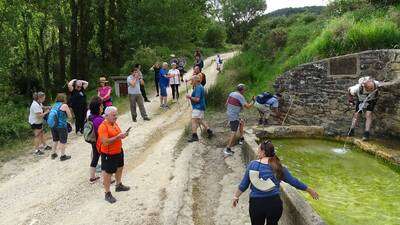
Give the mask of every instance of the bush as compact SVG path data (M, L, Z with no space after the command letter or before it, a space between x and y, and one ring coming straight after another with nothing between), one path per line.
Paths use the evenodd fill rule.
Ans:
M207 47L214 48L221 48L224 46L226 38L227 35L224 27L220 25L211 25L206 32L204 37L204 41Z
M156 62L154 61L160 60L160 57L158 57L155 50L151 48L147 47L140 47L133 56L131 60L129 60L125 63L121 72L125 74L129 74L135 64L141 64L143 73L146 73L149 68Z

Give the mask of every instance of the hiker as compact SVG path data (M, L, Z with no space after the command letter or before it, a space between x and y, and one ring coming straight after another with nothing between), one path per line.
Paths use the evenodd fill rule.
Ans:
M206 78L205 74L204 74L199 66L195 66L193 71L193 75L191 76L199 76L201 80L201 82L200 82L202 86L205 86L206 84Z
M67 119L72 117L71 111L66 103L66 94L62 93L58 93L56 97L56 101L51 110L54 112L50 112L48 120L49 126L50 126L52 120L55 123L51 130L53 141L53 153L51 154L51 158L54 159L58 157L57 150L61 151L60 152L60 161L64 161L69 159L72 157L65 154L65 150L67 142L68 136L68 124Z
M131 71L131 75L127 76L128 90L128 91L130 103L130 107L132 119L133 122L137 122L137 118L136 105L137 104L139 108L141 116L142 116L143 120L148 121L150 120L147 115L144 104L144 99L141 93L140 86L140 84L144 84L144 82L140 74L140 72L136 67Z
M234 145L237 133L239 130L239 144L242 145L244 141L244 136L243 138L244 130L244 121L240 117L240 113L243 108L250 109L254 103L254 98L252 103L248 103L243 95L245 92L245 84L240 84L236 87L236 91L230 93L226 102L227 110L227 115L231 132L231 134L226 148L224 151L225 156L231 156L235 153L231 149Z
M102 101L103 107L104 109L109 106L111 106L113 105L111 96L112 88L106 84L108 84L108 83L107 79L104 77L100 77L99 80L99 84L100 86L97 91L98 95Z
M168 72L168 63L163 61L162 68L160 71L160 108L164 109L168 109L169 108L167 104L167 89L169 85L170 82L169 79L170 78Z
M110 203L115 203L116 199L112 195L110 191L111 178L112 174L115 174L116 184L115 191L117 192L126 191L130 190L130 187L123 185L121 181L124 163L124 153L122 147L122 139L124 139L128 136L128 132L122 133L120 128L116 122L117 118L118 111L115 106L110 106L105 109L105 119L100 125L98 129L98 133L97 148L100 152L101 156L101 167L102 171L103 181L105 192L105 200Z
M85 91L87 88L89 84L87 81L74 79L68 83L68 88L71 93L71 95L69 101L71 107L73 111L75 118L75 130L76 134L83 134L83 130L84 124L87 108L87 104Z
M269 116L271 115L279 120L281 120L281 114L279 110L279 102L282 97L283 96L279 93L275 93L277 94L273 95L267 92L264 92L257 96L256 96L254 105L257 109L259 113L260 118L258 124L261 125L267 125L268 123Z
M172 91L173 100L177 100L176 101L179 99L179 95L180 77L180 73L178 69L177 70L177 65L176 63L172 63L171 66L172 68L168 71L168 75L170 78L169 77L170 84Z
M35 152L33 152L37 155L42 155L45 153L41 150L49 150L52 148L51 147L47 145L44 136L44 132L43 127L44 117L50 112L50 108L49 107L45 107L44 108L43 103L45 100L45 93L41 92L35 92L33 95L33 99L32 103L30 107L30 111L28 120L34 133L34 142Z
M182 83L184 81L183 77L186 72L184 67L186 63L186 60L184 58L180 58L178 64L178 69L180 73L180 78Z
M222 68L223 61L219 54L218 54L216 58L216 68L218 72L221 72Z
M200 48L197 48L195 51L194 56L195 60L197 57L202 58L202 54Z
M300 190L308 192L312 198L316 200L319 199L318 193L291 175L288 169L281 164L280 160L276 154L273 145L271 141L266 141L261 143L258 150L258 160L252 160L249 164L242 180L234 196L232 206L237 207L241 194L250 186L249 213L252 225L277 225L283 211L283 204L280 195L280 182L283 181Z
M150 100L148 100L146 93L144 84L144 80L143 75L141 71L141 65L139 64L135 64L134 68L138 70L139 76L142 81L140 84L140 90L145 102L150 102Z
M101 116L103 113L103 102L101 98L97 96L93 97L89 105L90 113L88 120L88 121L92 122L93 126L92 127L95 137L95 141L94 141L90 143L92 148L91 158L90 169L90 174L89 182L92 183L96 182L100 177L96 176L96 169L100 155L96 145L97 141L98 133L98 129L100 125L104 120L105 119Z
M203 69L204 65L204 63L201 57L197 56L195 58L195 63L194 67L198 66L200 69L201 71Z
M353 86L348 89L348 101L351 106L355 106L355 112L353 116L351 127L348 133L348 136L354 136L355 131L355 127L357 126L359 115L365 112L365 116L366 120L365 125L365 130L362 139L365 141L369 139L370 135L370 130L372 122L372 113L374 109L378 99L380 82L377 81L369 77L364 77L359 79L359 83Z
M205 92L204 88L200 83L200 77L196 76L192 76L193 91L191 95L187 94L186 98L190 100L192 107L192 114L191 118L192 130L192 135L191 139L187 140L190 142L194 142L199 140L197 133L197 128L202 126L206 131L208 135L208 138L211 138L213 134L212 130L209 127L204 120L205 106Z
M156 97L159 97L159 92L160 94L159 90L160 74L160 65L158 62L156 63L149 69L154 71L154 78L155 86L157 94Z

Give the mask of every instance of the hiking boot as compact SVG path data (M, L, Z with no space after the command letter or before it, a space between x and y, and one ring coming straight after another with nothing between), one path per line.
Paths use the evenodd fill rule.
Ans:
M244 137L241 137L238 142L239 145L243 145L244 141Z
M132 119L133 122L137 122L137 119L135 118Z
M145 102L152 102L150 100L146 99L145 98Z
M39 149L37 149L34 154L37 155L42 155L45 153Z
M350 128L349 133L348 131L348 136L351 137L353 137L355 132L354 128Z
M51 153L51 159L54 159L58 157L57 153L53 153L52 155Z
M60 161L63 161L71 159L71 156L63 155L60 157Z
M115 191L118 192L129 191L130 189L130 187L128 186L126 186L121 183L119 184L117 184L115 188Z
M225 156L233 156L235 152L233 151L229 148L225 148L223 152Z
M145 121L150 121L150 118L146 117L142 119Z
M157 94L156 97L159 97L159 94Z
M208 133L207 138L212 138L213 136L214 135L212 130L211 129L207 129L207 135Z
M370 136L370 133L367 131L365 131L363 135L362 141L363 140L364 141L368 141Z
M117 200L112 196L111 192L107 192L106 194L105 192L105 200L110 203L112 204L116 202Z
M263 125L263 119L261 117L258 122L258 125Z
M51 150L53 148L51 146L47 145L42 149L47 150Z
M190 138L188 141L189 143L199 141L199 139L197 135L198 134L192 134L191 140Z

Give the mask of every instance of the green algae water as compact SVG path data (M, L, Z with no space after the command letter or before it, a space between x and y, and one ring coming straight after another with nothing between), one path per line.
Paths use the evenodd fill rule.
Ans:
M273 141L278 155L291 172L291 173L317 191L320 195L320 200L316 201L311 199L308 194L302 193L312 206L325 221L329 225L400 225L400 173L391 168L385 163L368 154L354 148L343 150L343 143L324 140L296 139L279 139Z

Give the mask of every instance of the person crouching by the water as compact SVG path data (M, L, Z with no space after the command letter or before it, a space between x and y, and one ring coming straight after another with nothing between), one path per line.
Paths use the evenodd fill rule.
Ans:
M204 120L205 109L205 92L204 87L200 84L201 80L198 76L192 76L193 91L191 95L187 95L186 98L189 99L192 105L192 117L191 121L192 127L192 135L191 139L187 140L190 142L194 142L199 140L197 133L197 128L201 126L205 129L208 135L208 138L211 138L213 134L212 130L209 127Z
M370 136L370 131L373 118L372 117L372 113L374 109L378 99L379 92L378 88L380 84L380 82L372 79L368 77L364 77L359 79L359 83L353 86L348 89L348 100L350 105L355 107L355 112L353 116L351 127L348 133L348 136L354 136L355 128L357 125L360 114L365 113L366 122L365 123L365 130L363 136L363 140L368 140Z
M231 149L234 145L236 138L238 130L239 132L239 145L243 144L244 138L243 136L244 132L244 121L240 117L240 113L243 108L249 109L253 106L254 102L248 104L244 96L245 90L245 84L240 84L236 87L236 91L230 93L226 102L227 110L227 115L231 132L227 147L224 151L225 156L231 156L235 153Z
M29 119L29 123L34 133L34 138L35 154L38 155L43 155L44 153L41 149L45 150L49 150L52 148L51 147L47 145L44 137L44 133L43 126L44 118L50 111L49 107L45 107L44 108L43 103L45 100L45 93L41 92L35 92L33 95L33 99L32 103L30 107Z
M109 106L111 106L113 105L111 96L112 88L106 84L108 84L108 83L107 79L104 77L100 77L99 81L99 85L100 85L97 91L98 93L98 97L100 97L102 101L103 107L104 109Z
M250 186L251 192L250 190L249 212L252 225L262 225L266 224L271 225L277 225L283 211L283 205L280 195L280 182L283 181L300 190L308 192L314 200L320 198L315 191L291 175L291 174L287 168L283 167L275 152L274 147L271 141L265 141L259 146L258 153L258 159L250 162L238 189L234 195L233 202L233 207L237 207L241 194Z
M257 109L259 113L260 118L258 124L261 125L266 125L268 124L268 120L271 114L272 114L272 116L279 120L281 120L281 114L279 111L279 100L281 99L282 95L278 93L274 95L271 94L267 92L264 92L259 95L255 97L255 101L254 105Z
M130 187L123 185L121 181L124 164L124 153L122 147L122 139L125 139L129 133L122 133L117 123L117 117L118 111L116 107L110 106L105 109L105 120L101 124L98 129L98 133L97 148L100 152L101 156L101 166L103 178L105 193L105 200L110 203L115 203L116 199L112 195L110 191L111 177L115 172L116 184L115 191L118 192L125 191L129 191Z
M71 93L70 99L69 101L75 117L75 130L76 134L81 133L79 134L83 134L84 124L86 116L87 106L86 96L85 91L87 88L89 84L87 81L74 79L68 83L68 88Z
M94 97L93 97L89 105L90 113L89 118L88 116L88 121L91 121L93 124L93 130L95 133L96 138L98 138L98 130L100 125L104 120L105 119L101 116L103 113L103 103L104 103L100 97L96 96ZM89 182L92 183L96 182L100 177L96 176L96 169L100 155L96 145L96 142L92 143L91 142L92 150L90 168L90 175Z

